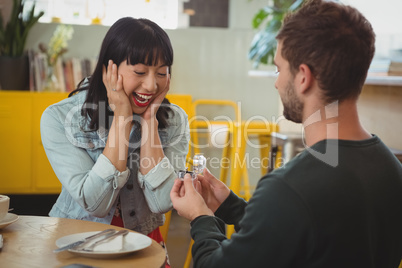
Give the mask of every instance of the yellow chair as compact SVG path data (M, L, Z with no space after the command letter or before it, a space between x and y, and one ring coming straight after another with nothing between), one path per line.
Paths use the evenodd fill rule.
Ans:
M167 242L169 228L171 219L171 215L172 211L168 211L170 212L165 213L165 222L163 226L160 226L160 232L165 243Z
M271 149L271 134L279 130L279 126L275 123L264 121L257 121L243 121L239 124L235 124L234 138L234 143L232 148L234 156L231 165L231 179L229 187L234 193L248 200L251 196L246 159L246 148L250 138L257 137L260 143L260 152L262 161L261 168L262 176L267 172L268 160L268 156Z
M199 99L194 101L192 105L192 113L193 117L190 121L191 137L191 146L190 150L194 154L200 153L200 145L199 140L201 136L199 132L209 132L209 129L214 126L225 126L227 129L227 135L224 142L224 146L222 152L222 159L227 159L230 163L234 158L234 151L232 150L235 140L235 128L236 122L240 122L241 115L237 105L235 102L228 100ZM213 108L226 107L232 108L234 113L234 120L226 116L226 120L208 120L204 117L198 114L197 109L201 106L208 106ZM223 165L220 170L219 178L225 183L228 175L229 165Z
M194 241L195 240L191 239L190 243L186 257L183 267L184 268L189 268L191 263L192 257L192 252L191 254L192 247L194 243Z
M236 103L228 100L219 100L202 99L193 101L193 107L192 111L193 117L190 121L191 137L191 149L194 154L200 153L199 139L200 137L199 130L205 130L214 125L222 125L226 126L228 130L225 142L226 146L223 147L222 156L222 160L229 160L222 163L220 171L219 179L228 185L231 190L238 195L248 200L251 196L247 167L244 162L245 158L245 152L248 139L252 136L257 136L261 144L261 157L264 161L261 170L264 175L267 171L263 168L267 163L267 157L271 149L271 133L280 131L278 125L274 123L266 121L262 122L252 121L242 121L240 111ZM234 112L234 120L205 120L198 115L197 110L200 106L221 107L225 106L233 108ZM228 172L230 168L230 182L227 182Z
M282 146L278 146L278 144L274 143L275 138L274 136L279 130L278 124L272 122L266 121L250 121L244 123L244 134L248 139L253 137L257 137L259 141L260 149L260 156L262 161L261 166L261 175L265 175L267 172L271 171L275 168L279 167L281 163L280 161L282 154ZM275 153L275 157L271 157L273 152Z

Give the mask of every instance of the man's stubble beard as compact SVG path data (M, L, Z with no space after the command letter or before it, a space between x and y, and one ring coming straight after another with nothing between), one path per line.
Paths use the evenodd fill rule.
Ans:
M285 89L285 95L283 99L282 98L283 108L284 106L283 114L286 119L296 123L302 123L302 118L304 106L304 103L300 101L295 93L294 85L292 81L289 81Z

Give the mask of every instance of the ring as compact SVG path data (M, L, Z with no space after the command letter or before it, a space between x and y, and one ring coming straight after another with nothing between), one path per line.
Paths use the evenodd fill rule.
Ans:
M116 91L116 88L113 88L112 91Z

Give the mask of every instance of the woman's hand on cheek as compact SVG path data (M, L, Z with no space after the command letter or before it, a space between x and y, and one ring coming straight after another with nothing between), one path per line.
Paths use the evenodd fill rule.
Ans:
M148 106L144 113L141 115L142 119L147 120L149 120L153 118L156 118L156 114L163 101L167 94L170 88L170 74L167 75L167 80L165 88L164 88L157 93L157 95Z
M131 104L129 98L124 90L123 85L123 77L118 74L118 69L116 64L114 64L112 60L109 60L108 67L103 66L103 82L106 88L107 92L108 100L110 108L114 111L115 115L121 115L127 117L132 117L132 111Z

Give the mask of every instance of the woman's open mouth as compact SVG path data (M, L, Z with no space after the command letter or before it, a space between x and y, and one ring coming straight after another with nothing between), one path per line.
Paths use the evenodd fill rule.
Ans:
M133 95L133 100L136 106L137 105L139 107L144 107L148 105L149 104L151 99L153 95L151 94L147 94L135 93L135 92L131 95Z

